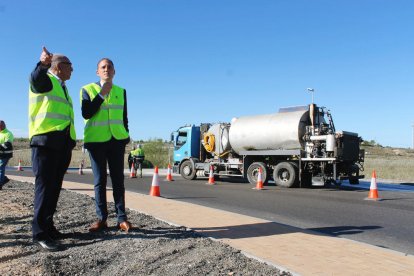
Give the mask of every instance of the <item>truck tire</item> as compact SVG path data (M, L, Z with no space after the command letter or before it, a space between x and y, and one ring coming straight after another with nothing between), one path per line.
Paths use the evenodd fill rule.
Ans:
M268 172L265 163L261 162L254 162L248 167L247 174L247 178L249 182L253 185L256 185L257 183L257 179L260 167L262 170L262 180L263 184L267 183L268 179Z
M302 172L301 179L301 184L300 186L304 188L308 188L312 186L312 174L308 172Z
M349 184L355 185L359 184L359 180L358 176L350 176L349 179Z
M284 188L290 188L296 186L298 182L298 170L296 164L289 162L281 162L275 166L273 173L273 177L276 184L277 185Z
M183 178L188 180L192 180L196 179L197 175L196 176L196 171L193 166L193 163L189 160L185 160L181 165L180 169L180 173Z
M359 184L359 167L355 165L353 165L352 168L352 172L348 174L349 184L350 184L354 185Z

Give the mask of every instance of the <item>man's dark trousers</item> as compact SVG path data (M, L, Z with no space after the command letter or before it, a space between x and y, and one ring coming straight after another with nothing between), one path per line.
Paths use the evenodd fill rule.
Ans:
M112 138L110 141L101 143L96 143L92 146L87 148L90 156L92 169L94 174L94 184L95 196L96 212L99 220L106 221L108 216L106 191L107 179L107 163L108 165L112 184L113 194L115 205L115 209L117 216L117 222L120 223L127 220L125 209L125 198L124 175L124 161L125 145L124 141L119 141Z
M32 147L32 160L33 170L35 177L34 213L32 225L33 239L42 240L48 238L48 232L55 230L53 219L62 185L63 179L70 162L73 149L64 147L64 148L58 150L45 147Z

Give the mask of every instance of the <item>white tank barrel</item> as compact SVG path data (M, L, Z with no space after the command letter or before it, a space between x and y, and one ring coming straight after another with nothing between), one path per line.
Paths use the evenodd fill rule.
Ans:
M258 150L301 149L304 145L303 137L306 126L310 125L309 112L307 106L290 110L288 109L283 110L278 113L271 114L240 117L232 121L229 133L230 144L233 150L238 154L242 151L251 150Z
M215 139L214 148L213 152L215 155L219 155L219 156L226 152L230 150L229 135L229 130L228 132L229 125L227 124L218 123L213 125L208 129L207 133L214 135Z

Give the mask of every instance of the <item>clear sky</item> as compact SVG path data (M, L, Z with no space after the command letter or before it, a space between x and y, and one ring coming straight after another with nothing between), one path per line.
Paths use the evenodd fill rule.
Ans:
M38 60L43 45L51 52L66 54L71 60L75 70L67 84L74 103L77 138L83 138L83 120L80 112L79 91L84 84L97 81L96 64L101 57L109 57L114 61L116 70L114 82L127 90L130 131L133 140L156 138L169 139L170 132L185 124L205 122L228 122L234 117L246 115L274 113L281 107L310 104L312 95L305 88L315 88L315 103L331 110L337 130L357 132L366 140L374 140L385 146L413 147L414 101L414 0L208 0L62 1L0 0L0 118L6 121L8 128L18 137L27 137L28 77Z

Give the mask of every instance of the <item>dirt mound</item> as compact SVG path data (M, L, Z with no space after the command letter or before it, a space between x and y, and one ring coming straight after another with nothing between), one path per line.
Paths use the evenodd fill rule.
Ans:
M274 267L249 258L244 255L239 251L228 246L201 236L182 227L173 226L146 215L128 209L128 217L136 229L127 234L119 231L115 228L115 215L109 217L109 229L102 233L89 233L87 229L91 222L95 221L95 212L94 201L90 197L65 190L61 194L55 218L55 224L58 229L65 234L66 238L60 241L62 246L62 251L52 253L43 251L36 246L32 244L31 229L31 221L33 213L33 184L11 181L0 192L0 275L185 275L290 275L289 273L280 271ZM110 213L114 213L114 206L111 202L109 206Z

